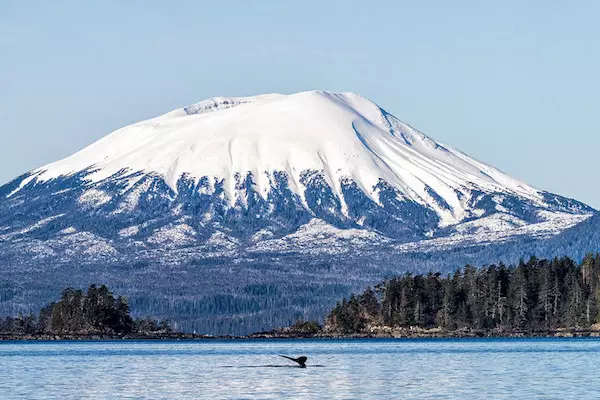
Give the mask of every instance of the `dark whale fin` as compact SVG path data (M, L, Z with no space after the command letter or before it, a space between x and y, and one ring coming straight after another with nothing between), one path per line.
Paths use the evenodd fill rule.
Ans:
M298 363L300 368L305 368L306 366L307 357L305 356L303 356L296 358L291 357L283 355L279 355L279 356L293 361L297 363Z

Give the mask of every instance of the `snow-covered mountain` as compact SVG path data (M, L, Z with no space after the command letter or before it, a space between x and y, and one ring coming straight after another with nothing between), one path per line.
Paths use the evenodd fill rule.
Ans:
M274 94L242 98L213 98L118 130L70 157L37 169L4 187L5 204L17 203L46 187L52 196L72 197L82 214L106 214L106 218L122 221L119 231L133 232L136 228L126 223L135 213L135 223L151 223L151 214L139 221L143 210L159 204L178 220L183 243L187 243L214 221L242 242L290 233L314 217L342 228L368 229L393 239L411 241L440 235L445 236L465 230L505 230L562 218L552 229L561 230L560 224L570 224L593 212L590 208L578 202L538 190L460 152L435 141L394 117L371 101L356 94L313 91L289 95ZM143 238L146 243L157 231L155 227ZM39 216L51 219L66 210L56 210L56 214ZM70 220L70 213L64 213L58 220ZM6 221L11 228L18 221Z
M356 94L315 91L287 95L273 94L242 98L216 97L118 130L69 157L27 173L0 188L0 262L23 267L43 263L118 263L122 265L154 259L168 264L217 256L238 264L265 254L276 258L283 254L353 254L378 251L400 252L511 240L517 237L550 237L588 218L595 211L584 204L534 188L451 147L439 143L401 121L371 101Z

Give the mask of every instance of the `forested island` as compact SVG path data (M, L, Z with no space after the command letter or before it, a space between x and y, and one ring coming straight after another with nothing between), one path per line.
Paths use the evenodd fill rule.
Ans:
M134 319L130 316L130 311L126 298L122 296L115 297L105 284L100 286L92 285L85 291L78 289L68 288L63 291L60 300L52 303L41 309L39 314L22 315L0 319L0 339L101 339L124 338L167 338L187 336L173 331L168 321L158 321L149 317Z
M249 335L240 338L398 337L470 337L493 336L600 336L600 254L588 254L579 265L570 258L539 259L532 257L513 266L501 264L478 268L468 265L447 275L431 272L427 274L408 274L387 279L373 287L339 302L326 317L323 327L317 321L298 321L289 327ZM0 339L111 339L115 338L152 339L192 339L214 337L174 331L167 321L158 321L149 317L132 319L126 297L116 296L105 286L91 285L86 292L69 288L65 289L59 301L46 306L37 314L0 319Z
M386 280L376 286L342 301L329 314L321 334L346 336L350 335L381 336L541 336L600 335L600 255L588 254L579 265L567 257L550 260L532 258L515 266L493 265L477 268L468 265L452 274L446 276L436 273L421 275L408 274Z

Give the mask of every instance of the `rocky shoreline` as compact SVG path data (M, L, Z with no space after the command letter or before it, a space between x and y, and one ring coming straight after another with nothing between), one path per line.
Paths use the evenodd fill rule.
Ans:
M183 340L206 339L212 339L217 337L207 335L202 335L187 333L166 333L138 334L122 335L100 334L30 334L8 333L0 333L0 341L72 341L117 340Z
M509 331L491 330L477 330L465 329L453 331L446 331L439 329L401 328L380 327L373 329L366 332L352 333L343 333L331 331L321 331L314 333L291 332L283 330L276 330L248 335L247 338L256 339L286 339L295 338L324 339L366 339L370 338L377 339L419 339L434 338L438 339L459 338L547 338L570 337L600 337L600 330L593 329L565 328L553 330L535 331L527 331L513 330Z
M287 328L265 332L254 333L242 336L235 336L229 335L217 336L188 333L156 333L127 335L77 334L0 334L0 341L85 341L118 340L220 340L228 339L233 340L291 339L418 339L483 338L519 338L600 337L600 330L571 328L543 331L495 331L469 330L445 331L438 329L405 329L382 327L368 332L354 333L345 333L325 331L313 332L297 332L291 331Z

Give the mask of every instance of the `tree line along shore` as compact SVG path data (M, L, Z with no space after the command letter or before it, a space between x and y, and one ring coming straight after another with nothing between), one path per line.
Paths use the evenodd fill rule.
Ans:
M476 268L468 265L446 276L436 273L398 276L390 279L338 303L327 317L323 332L345 335L466 336L583 336L600 334L600 255L588 254L579 265L567 256L550 260L533 257L514 266L492 265Z
M387 279L359 294L355 294L339 302L326 317L323 326L315 321L299 321L291 326L267 332L257 333L237 338L330 338L353 337L485 337L600 336L600 254L588 254L579 264L569 258L539 259L533 257L516 265L494 264L477 268L469 265L445 276L439 273L407 274ZM0 339L194 339L215 337L174 331L167 321L158 321L151 318L132 319L125 296L115 297L106 286L91 285L86 292L69 288L64 290L60 300L45 307L37 314L0 319Z

